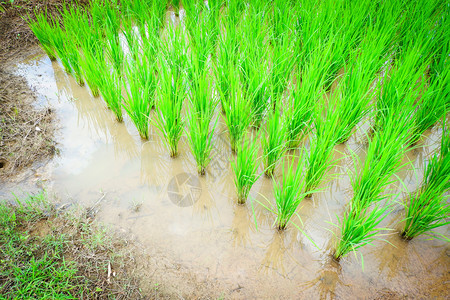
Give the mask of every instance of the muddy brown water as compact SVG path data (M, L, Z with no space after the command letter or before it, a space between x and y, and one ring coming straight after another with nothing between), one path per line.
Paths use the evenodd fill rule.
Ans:
M31 182L38 182L62 198L86 206L97 204L99 220L127 232L145 246L156 259L161 255L168 260L183 266L196 275L199 281L221 283L213 295L228 298L308 298L312 299L387 298L446 298L448 294L450 251L448 243L423 237L407 242L400 239L396 231L386 232L385 241L377 241L360 249L356 258L352 253L338 264L330 258L334 244L333 227L329 222L337 223L351 197L351 186L346 171L353 168L351 159L343 155L354 150L363 160L365 147L362 142L362 134L357 132L347 143L336 147L335 158L344 157L330 173L343 173L323 186L323 191L302 202L298 211L301 220L293 220L306 234L291 226L281 233L274 229L274 215L257 203L273 203L271 180L261 177L251 190L250 198L255 200L243 206L237 205L230 160L233 156L228 147L226 128L223 122L219 123L214 139L214 157L204 177L197 177L195 161L189 150L185 136L180 141L180 155L173 160L153 126L149 142L141 140L132 123L125 117L124 123L117 123L112 112L107 109L101 98L92 98L87 87L80 87L62 69L59 64L38 53L17 65L17 74L24 76L38 95L37 105L50 105L55 109L61 128L57 138L60 154L51 163L35 167ZM429 155L438 148L441 130L438 126L427 132L418 149L410 152L404 160L410 159L418 171L414 172L406 168L398 174L410 191L416 188ZM400 228L404 210L398 205L382 225L396 229ZM21 186L2 186L0 194L3 198ZM448 226L437 231L448 236ZM164 273L164 264L154 271ZM359 255L364 257L364 271ZM319 249L304 235L311 237ZM99 204L103 192L107 194Z

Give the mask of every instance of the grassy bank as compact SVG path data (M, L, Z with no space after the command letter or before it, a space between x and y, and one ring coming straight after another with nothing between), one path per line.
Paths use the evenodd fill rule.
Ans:
M23 200L16 199L14 203L2 202L0 206L0 299L138 299L143 298L138 287L137 282L128 272L132 267L132 257L126 250L124 241L114 238L89 218L88 211L69 212L58 209L49 204L44 193L40 193Z

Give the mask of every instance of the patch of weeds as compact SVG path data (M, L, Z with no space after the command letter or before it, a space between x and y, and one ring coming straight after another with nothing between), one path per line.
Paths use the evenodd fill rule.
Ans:
M4 202L0 203L0 290L1 298L12 299L90 299L94 298L133 299L143 298L135 280L127 272L132 259L129 254L125 254L119 241L108 235L106 229L101 229L81 214L57 211L48 202L44 192L23 200L15 199L13 204Z

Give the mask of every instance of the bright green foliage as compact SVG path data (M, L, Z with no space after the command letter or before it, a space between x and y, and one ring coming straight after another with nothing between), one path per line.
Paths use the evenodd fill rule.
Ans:
M322 181L327 172L332 168L335 162L332 155L333 154L336 141L335 129L339 121L338 115L334 113L334 107L333 103L337 99L329 99L329 103L327 107L323 101L316 106L314 110L313 120L315 125L316 133L314 138L310 137L310 151L307 159L308 163L306 174L306 185L305 190L308 196L310 196Z
M190 146L197 163L197 169L199 174L204 175L206 167L210 160L210 155L212 148L212 138L217 122L217 118L211 127L213 115L217 106L218 102L212 92L212 88L208 74L208 69L204 69L197 55L191 54L189 62L188 74L190 79L189 84L190 89L189 98L189 111L188 115L189 127L188 137Z
M197 170L200 175L204 175L206 166L207 166L211 159L212 142L212 138L217 122L217 118L211 127L211 119L205 116L200 115L191 105L189 116L188 114L189 128L188 139L191 150L197 163Z
M276 163L280 160L284 153L286 149L285 141L286 137L286 128L280 115L280 112L277 110L271 112L266 119L266 123L262 130L263 130L261 141L261 145L263 152L263 156L264 172L267 177L271 177L273 176Z
M159 70L160 80L160 85L158 89L156 107L157 116L156 125L162 133L170 152L170 156L174 157L178 155L178 142L183 131L184 122L181 115L181 111L185 95L185 89L183 85L182 77L176 77L172 70L163 68Z
M111 110L115 115L118 122L123 122L122 107L123 99L122 90L122 86L119 74L117 72L115 69L111 69L110 65L105 62L100 66L104 71L99 88L101 94L103 99Z
M450 47L449 43L443 42L441 50L437 52L430 67L430 78L426 79L426 89L423 93L418 101L418 106L414 118L415 126L412 135L411 143L415 143L419 139L423 132L431 127L441 118L445 116L446 111L449 111L450 107L450 62L448 55Z
M238 146L250 125L252 118L252 106L247 104L252 100L250 99L246 99L244 94L240 86L239 78L238 74L230 76L231 84L229 93L229 97L226 102L222 102L223 107L222 107L225 113L225 122L228 128L230 139L230 144L232 151L236 151Z
M292 73L295 64L296 58L293 53L293 43L291 37L283 36L280 41L275 44L272 50L272 64L269 76L269 81L271 89L271 101L274 110L280 100L286 88Z
M54 29L57 25L55 20L48 15L47 9L44 8L43 10L39 12L35 11L34 13L37 20L33 20L30 16L28 17L29 21L28 24L30 28L33 32L41 44L42 49L44 50L47 55L52 61L56 59L57 54L54 43L53 36Z
M231 93L231 86L234 79L235 74L235 70L238 64L238 41L237 37L230 32L230 28L224 28L224 32L220 35L218 45L218 53L215 65L214 72L214 76L217 90L218 90L223 113L225 113L225 106L227 106Z
M295 157L291 158L291 162L287 167L283 165L283 171L280 183L274 182L274 195L276 203L276 213L277 215L276 222L278 230L284 230L293 215L296 211L299 205L305 196L304 190L306 183L305 177L303 174L304 170L305 172L304 159L303 151L298 160L298 164L295 163Z
M448 203L449 194L447 193L450 189L450 133L444 123L441 143L441 147L439 155L435 154L431 159L425 170L424 181L421 186L416 192L410 193L409 205L405 203L406 214L405 225L401 235L408 240L422 234L426 234L436 228L450 224L448 220L450 213L450 206ZM448 241L447 237L443 238Z
M371 208L354 206L352 203L350 210L346 211L342 219L338 219L338 223L340 223L340 237L335 251L333 255L336 260L339 260L353 250L355 253L357 249L368 244L370 244L379 237L380 231L385 230L384 228L377 228L378 224L387 216L390 211L390 206L385 206L378 204Z
M236 156L236 160L232 163L232 167L235 175L234 182L237 190L238 200L238 204L244 204L248 197L249 192L251 188L258 178L259 174L257 173L259 164L258 151L258 144L256 139L244 139L237 150Z
M338 220L340 231L340 237L337 243L336 250L334 256L337 260L364 245L369 244L378 236L381 229L376 227L386 216L390 209L390 205L383 203L392 195L385 193L385 188L397 181L392 176L403 167L402 159L408 148L411 112L409 113L398 114L394 109L390 114L385 116L387 119L383 121L384 127L375 133L374 137L367 150L367 154L366 159L363 165L355 157L355 171L351 179L354 194L350 204L350 208L344 214L343 218Z
M129 60L125 67L125 71L127 82L124 82L128 97L124 99L123 106L125 110L137 128L141 138L148 139L149 135L148 122L151 110L154 105L154 95L157 83L156 74L156 63L153 58L144 55L136 60Z

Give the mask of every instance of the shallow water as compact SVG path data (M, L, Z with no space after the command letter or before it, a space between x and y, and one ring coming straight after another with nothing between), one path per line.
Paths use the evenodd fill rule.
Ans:
M81 87L54 62L40 54L17 65L17 73L25 77L39 96L37 105L51 105L55 110L61 126L57 140L60 153L38 176L49 189L64 199L88 206L95 204L106 193L99 205L98 219L123 230L135 237L155 255L162 252L166 258L187 267L201 279L222 283L225 298L324 298L431 297L444 298L448 291L450 250L447 243L420 237L410 242L402 241L396 232L386 232L386 242L376 241L374 245L360 248L364 259L364 271L359 257L350 255L338 264L329 257L333 247L333 226L328 223L337 221L351 197L351 186L346 171L353 168L353 161L342 153L356 152L363 160L365 146L359 143L362 133L357 133L347 143L336 147L334 158L344 157L330 173L343 173L322 187L324 191L303 202L298 212L301 220L293 220L306 234L292 227L281 233L273 228L274 215L257 203L273 203L271 180L261 177L251 190L250 197L257 200L243 206L237 205L230 160L233 156L229 149L225 124L219 123L214 139L214 157L204 177L197 177L195 161L190 152L185 137L180 142L180 156L171 159L155 128L151 128L150 141L142 141L132 123L125 117L124 123L117 123L112 112L107 109L101 98L93 98L86 87ZM410 191L416 188L428 156L437 148L441 129L434 128L427 133L417 150L411 151L405 159L413 162L418 174L406 168L398 174ZM399 206L382 224L397 229L403 216L403 209ZM3 196L11 191L11 187L2 187ZM448 235L448 226L438 231ZM319 249L304 235L312 239ZM158 271L165 272L162 265Z

